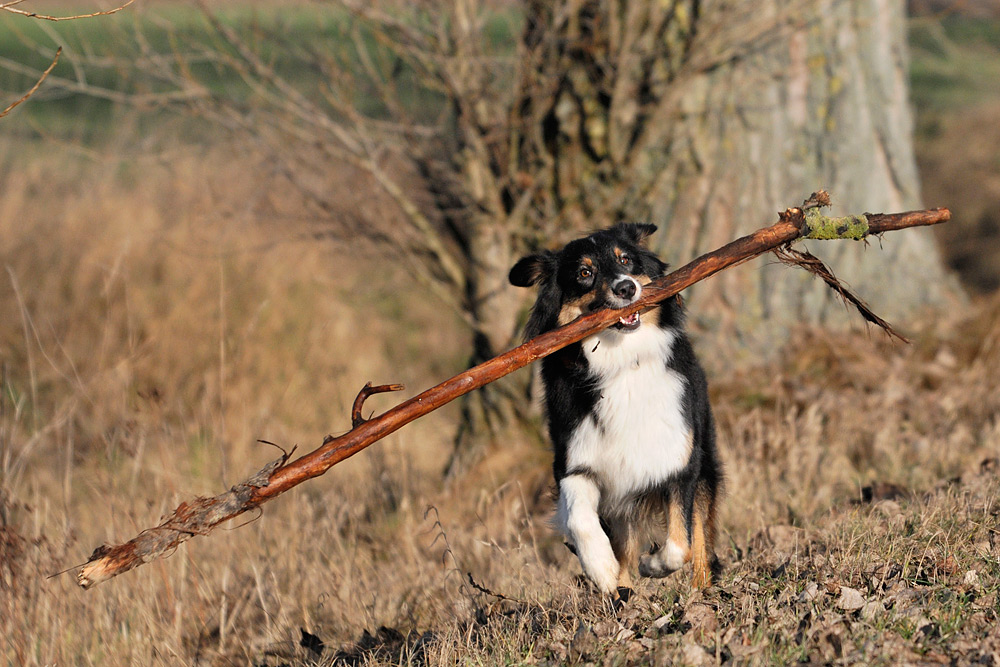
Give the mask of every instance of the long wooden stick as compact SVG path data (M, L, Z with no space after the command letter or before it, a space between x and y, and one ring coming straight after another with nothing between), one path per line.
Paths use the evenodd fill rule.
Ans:
M289 463L290 453L269 464L249 479L216 496L184 502L159 525L146 530L124 545L98 547L78 573L77 582L86 589L169 552L194 535L206 535L217 525L253 509L305 481L325 473L330 467L447 403L611 325L622 316L651 307L690 286L726 268L804 238L827 239L858 239L908 227L937 224L951 219L948 209L933 209L894 214L869 214L832 219L819 214L815 204L782 212L778 223L736 240L645 286L640 299L626 309L598 311L588 314L453 377L396 406L376 418L365 420L360 417L364 396L378 391L395 390L396 386L366 387L353 406L354 429L337 438L328 436L319 448Z

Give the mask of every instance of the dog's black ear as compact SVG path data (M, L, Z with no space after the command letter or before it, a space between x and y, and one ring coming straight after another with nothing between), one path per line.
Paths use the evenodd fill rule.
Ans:
M549 251L524 257L516 263L509 273L509 281L514 285L520 287L530 287L548 278L554 273L556 264L555 255Z
M644 223L619 223L615 228L620 231L635 244L640 244L657 230L657 226L652 224Z

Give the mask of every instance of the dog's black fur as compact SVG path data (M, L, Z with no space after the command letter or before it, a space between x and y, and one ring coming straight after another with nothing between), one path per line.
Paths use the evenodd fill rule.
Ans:
M557 521L589 576L602 591L614 595L617 589L630 586L641 531L653 527L656 546L638 561L642 576L662 577L692 560L695 586L709 585L717 562L714 556L715 509L722 478L705 375L683 330L684 312L679 296L638 317L622 318L609 329L544 358L541 371L549 432L554 450L553 469L559 495ZM668 266L643 245L644 240L657 228L649 224L620 224L566 244L559 252L548 251L524 257L510 270L510 283L522 287L539 286L538 296L525 331L529 338L550 330L586 312L602 308L623 308L638 299L643 285L663 275Z

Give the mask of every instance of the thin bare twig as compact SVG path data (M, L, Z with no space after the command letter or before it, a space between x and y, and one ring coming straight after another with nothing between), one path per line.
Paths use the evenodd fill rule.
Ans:
M361 423L342 436L326 438L320 447L290 463L283 457L271 463L251 478L212 498L199 498L182 504L158 526L143 532L124 545L99 547L77 574L77 583L85 589L170 552L193 535L205 535L219 524L254 509L306 480L322 475L331 467L417 419L466 394L607 327L624 315L650 308L696 283L727 268L806 237L815 237L800 208L785 210L777 224L759 230L700 257L681 268L652 282L644 288L641 298L625 309L596 311L534 338L516 348L482 363L433 387L387 411L378 417ZM895 214L876 214L852 217L865 219L867 235L914 226L937 224L951 219L947 208ZM357 401L355 416L361 411Z
M90 84L81 83L73 79L69 79L57 76L51 76L50 83L64 90L76 93L82 93L100 99L108 100L113 102L138 106L153 104L164 104L170 102L184 102L206 97L206 91L184 90L144 93L130 93ZM27 75L33 75L38 71L14 60L4 57L0 57L0 68Z
M0 118L2 118L12 111L16 107L28 99L35 93L57 64L63 48L59 46L52 62L28 92L19 99L8 106L0 113Z
M128 0L123 4L111 10L105 10L84 14L80 14L68 16L60 16L48 15L16 8L14 6L22 3L25 0L12 0L8 2L0 3L0 10L6 11L27 17L36 19L56 22L61 21L76 20L111 15L120 12L135 2L135 0Z

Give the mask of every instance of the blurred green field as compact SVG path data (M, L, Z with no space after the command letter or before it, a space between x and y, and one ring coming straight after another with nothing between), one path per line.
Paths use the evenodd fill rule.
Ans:
M65 53L46 84L19 112L21 119L0 129L0 136L37 136L38 127L50 136L90 144L110 140L116 133L114 118L123 111L119 101L142 108L141 123L151 128L166 120L166 107L179 101L164 94L177 89L169 77L188 77L217 95L242 103L254 93L240 70L236 50L222 38L203 12L194 7L155 5L148 9L122 12L97 19L51 23L0 13L0 99L15 99L32 86L61 45ZM273 6L223 7L213 15L259 55L272 70L306 97L336 115L324 101L325 84L336 67L359 73L358 45L382 58L378 65L391 68L394 84L418 116L431 116L439 112L442 98L419 84L409 66L385 49L366 27L346 12L327 7L289 5ZM511 54L521 18L515 12L497 13L487 20L485 51L490 54ZM383 111L376 95L370 93L362 76L353 103L361 112L377 118ZM185 135L194 142L206 138L196 123L188 123Z
M61 77L66 86L46 85L20 113L24 122L2 128L4 134L26 132L25 126L41 126L60 137L85 141L107 138L114 128L107 122L113 115L114 100L73 89L86 86L93 92L149 94L170 90L170 85L149 74L153 54L161 54L168 61L174 56L183 56L189 64L190 74L213 91L237 100L247 99L252 91L238 73L209 51L232 55L233 50L222 42L204 15L192 7L155 5L93 20L53 23L0 14L0 92L10 100L31 86L59 47L87 62L87 68L75 67L66 56L53 72L52 82ZM918 118L918 133L933 135L940 114L1000 98L1000 20L956 16L911 18L909 29L911 52L911 94ZM371 48L372 36L345 13L332 8L294 5L225 7L217 11L218 19L261 53L271 68L307 96L320 102L325 73L319 64L332 59L357 60L354 30ZM521 17L512 9L489 18L486 51L499 54L512 53ZM434 105L438 99L431 91L421 90L405 74L399 79L402 86L411 85L415 106ZM375 99L359 89L356 101L369 114L378 110L364 107ZM146 113L146 122L155 123L161 116Z

